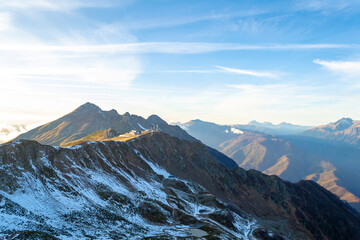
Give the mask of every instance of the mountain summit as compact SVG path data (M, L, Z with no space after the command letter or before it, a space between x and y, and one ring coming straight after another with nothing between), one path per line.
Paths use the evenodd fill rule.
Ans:
M169 125L159 117L155 115L151 115L147 120L139 116L126 113L123 115L118 114L117 110L103 111L101 108L94 104L87 102L68 114L56 120L38 127L26 133L19 135L16 139L34 140L44 144L56 146L61 146L85 137L97 131L111 129L119 134L130 132L131 130L142 131L146 129L149 129L157 125L160 130L172 136L191 141L195 141L196 139L192 137L179 127Z
M349 118L342 118L338 120L338 121L324 125L312 128L304 132L303 135L306 136L322 139L326 141L331 141L341 143L349 144L356 147L360 148L360 121Z

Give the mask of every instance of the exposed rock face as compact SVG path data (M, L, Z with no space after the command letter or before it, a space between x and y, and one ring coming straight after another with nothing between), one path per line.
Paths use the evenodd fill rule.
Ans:
M250 214L254 214L264 221L273 220L273 224L279 229L283 227L278 219L285 219L287 231L291 229L296 229L306 234L304 236L299 233L299 238L322 239L339 239L340 234L344 239L359 238L359 213L341 201L335 196L314 182L304 181L294 184L284 181L275 176L268 176L256 170L246 171L240 168L230 170L223 166L219 165L207 150L205 146L197 142L185 144L175 138L160 134L149 137L145 137L131 143L135 147L141 151L146 156L150 156L171 173L182 178L189 179L199 183L220 199L230 202ZM348 225L351 221L352 228ZM326 226L332 226L329 230Z
M252 238L251 229L256 227L256 221L248 216L240 215L212 196L211 201L204 201L204 195L211 196L209 192L194 182L172 176L151 158L147 159L133 146L126 142L95 142L69 148L57 148L40 144L34 141L23 140L1 145L0 152L0 237L15 239L96 239L100 238L111 239L172 239L178 237L188 239L192 237L191 229L195 227L206 231L209 237L230 239L239 238ZM232 224L237 228L231 229L213 220L208 215L219 210L227 211L233 217Z
M161 237L191 237L190 228L196 227L205 231L212 237L252 239L252 231L259 227L283 237L291 233L292 239L359 239L360 229L360 217L358 213L335 196L315 183L308 181L303 181L296 184L286 182L275 176L268 176L256 170L245 171L237 166L231 170L218 162L203 144L179 139L163 133L153 133L128 142L101 142L87 143L69 148L57 148L41 145L33 141L21 141L5 144L0 147L1 176L5 176L0 179L0 233L4 236L15 234L40 234L61 238L66 236L72 238L101 237L110 238Z
M104 111L97 106L91 103L86 103L76 109L72 112L56 120L38 127L17 137L16 139L34 140L44 144L56 146L61 146L88 136L100 130L106 130L111 129L119 134L123 134L132 130L137 130L141 131L145 129L149 129L157 125L161 131L177 137L181 139L186 139L192 141L196 140L179 127L169 125L159 117L154 114L147 119L127 113L123 115L118 114L116 110Z

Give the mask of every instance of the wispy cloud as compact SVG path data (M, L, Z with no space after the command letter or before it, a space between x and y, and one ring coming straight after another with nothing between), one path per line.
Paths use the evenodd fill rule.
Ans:
M20 134L28 131L35 127L36 127L40 124L26 124L12 125L0 124L0 143L3 142L5 142L15 138L16 137Z
M79 0L55 0L57 1L49 0L33 0L29 1L25 0L14 0L8 1L4 0L0 0L0 9L24 10L28 9L58 11L66 11L80 8L89 7L107 7L115 5L115 1L111 0L101 0L103 1L89 0L85 1ZM126 4L130 0L124 0L121 4Z
M25 81L30 80L33 82L44 80L45 81L73 81L85 83L101 83L110 86L129 86L131 82L141 71L141 65L137 58L132 56L108 56L105 54L78 54L74 55L70 58L62 58L61 54L48 53L42 52L40 53L35 51L18 54L7 53L0 56L0 61L1 65L0 70L0 74L1 78L13 85L14 80Z
M360 61L328 61L316 59L315 61L314 59L314 63L318 64L335 73L343 75L345 77L360 77Z
M1 13L0 11L0 33L1 31L10 30L12 26L11 22L11 18L10 14L6 13Z
M47 0L40 0L28 1L20 0L8 1L0 0L0 82L3 89L25 89L26 86L46 81L53 83L74 82L85 83L100 83L106 86L128 87L141 71L141 66L139 58L132 54L116 54L122 51L111 51L109 45L89 45L98 43L109 42L115 38L117 42L122 43L137 40L134 36L125 31L121 33L102 28L94 21L80 17L76 14L68 14L66 11L87 7L106 7L112 5L122 5L132 2L132 0L119 1L109 0L101 1L61 0L57 1ZM59 11L56 16L62 16L65 20L60 23L75 21L80 25L74 24L59 31L59 22L50 23L46 22L49 14L41 11ZM32 28L33 24L38 28L42 28L45 35ZM67 43L62 45L49 45L50 39L57 43ZM85 28L79 27L86 24ZM18 12L27 13L23 15ZM29 24L24 24L25 20ZM84 44L79 47L79 43Z
M336 10L334 11L348 9L354 7L358 7L360 6L360 2L356 0L344 0L340 1L336 0L300 0L302 1L298 1L296 5L298 9L305 10L319 11L323 11Z
M4 44L0 45L0 51L15 51L19 52L30 51L36 51L40 52L44 51L61 52L90 53L112 53L135 54L157 53L180 54L194 54L211 52L222 51L262 50L274 51L272 50L285 51L312 50L321 49L359 49L360 45L356 44L266 44L250 45L230 43L217 43L195 42L140 42L138 43L110 44L94 45L47 45L43 44L35 45L20 45Z
M222 71L236 74L252 76L257 77L273 78L277 78L284 73L277 73L266 71L257 71L253 70L237 69L231 68L219 66L216 67L222 70Z
M217 21L225 19L236 18L240 18L260 15L268 12L268 10L264 9L257 10L252 9L248 10L237 11L228 13L218 13L188 16L181 15L171 18L167 16L162 18L152 18L140 21L137 19L128 23L117 23L113 25L119 28L131 29L133 30L155 28L163 28L190 24L205 21Z
M175 73L204 74L235 74L251 76L255 77L270 78L278 78L281 76L286 74L286 73L278 71L264 71L254 70L238 69L220 66L214 66L217 68L213 69L202 69L180 70L172 70L152 71L148 71L144 73Z

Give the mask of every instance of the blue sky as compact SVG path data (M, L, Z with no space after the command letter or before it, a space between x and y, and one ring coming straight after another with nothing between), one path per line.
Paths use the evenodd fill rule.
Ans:
M341 1L309 0L287 1L238 1L143 0L103 1L58 0L8 1L0 0L0 112L0 124L37 124L52 120L61 116L89 100L106 110L114 108L120 113L129 112L146 117L151 114L157 114L166 120L185 121L198 118L223 124L244 123L254 120L312 125L325 124L345 116L360 119L360 52L360 2L349 0Z

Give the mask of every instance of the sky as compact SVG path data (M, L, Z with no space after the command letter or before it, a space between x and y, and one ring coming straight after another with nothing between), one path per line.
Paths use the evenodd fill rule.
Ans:
M91 102L106 110L115 109L120 113L128 112L146 117L154 113L168 121L186 121L197 119L224 124L246 123L253 120L277 123L284 122L313 126L335 121L343 117L360 118L360 41L360 0L299 0L293 1L261 0L226 0L222 1L204 0L82 0L11 0L0 0L0 126L19 124L33 126L56 119L86 102Z

